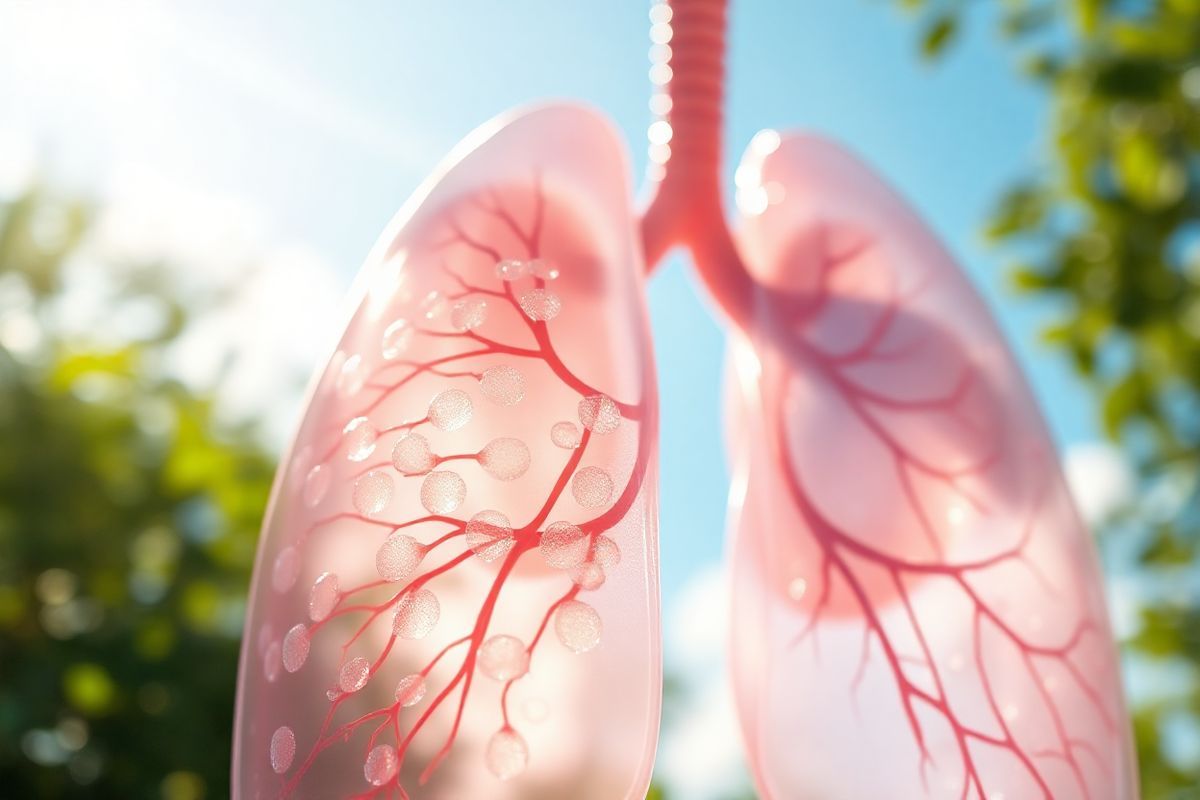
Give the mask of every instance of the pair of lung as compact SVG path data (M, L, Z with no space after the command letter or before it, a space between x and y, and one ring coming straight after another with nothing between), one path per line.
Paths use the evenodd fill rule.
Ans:
M242 654L232 786L234 797L641 798L650 784L662 689L656 522L657 399L644 296L644 265L623 146L605 119L578 107L550 106L493 121L468 138L396 217L362 271L345 333L311 388L307 411L277 479L260 546ZM735 475L731 498L732 622L728 646L741 732L729 731L729 747L744 746L760 795L772 798L1128 798L1136 793L1117 668L1092 547L1067 494L1054 451L1031 398L985 307L941 246L898 197L844 150L813 137L765 134L755 140L738 174L748 201L735 239L752 284L752 313L731 336L727 428Z

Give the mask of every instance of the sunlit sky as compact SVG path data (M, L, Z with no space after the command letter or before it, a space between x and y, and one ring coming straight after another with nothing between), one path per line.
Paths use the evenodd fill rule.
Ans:
M218 206L253 225L259 237L307 253L308 263L329 264L331 287L345 289L379 231L420 180L461 136L506 107L542 98L571 98L591 103L607 113L626 136L638 174L646 166L648 4L461 0L443 3L369 0L346 4L299 0L247 4L233 0L161 3L81 1L0 3L0 179L29 146L57 181L101 195L145 186L171 194L203 232L206 208ZM1048 312L1005 291L1000 256L984 247L978 231L1003 186L1040 165L1044 154L1045 98L1016 78L1007 52L984 15L976 18L952 56L936 67L918 62L913 25L886 0L764 0L734 3L727 159L732 164L758 129L814 128L850 144L901 188L958 254L988 298L1030 376L1060 444L1096 438L1090 401L1063 362L1035 345L1037 324ZM727 475L721 454L719 396L724 338L681 263L671 263L651 283L650 298L662 394L662 561L668 613L691 577L720 560ZM318 305L304 314L334 314L333 298L310 292L297 298ZM187 206L191 194L209 201Z

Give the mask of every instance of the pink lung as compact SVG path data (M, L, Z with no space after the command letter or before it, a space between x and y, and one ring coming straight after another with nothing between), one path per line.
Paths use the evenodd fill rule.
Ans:
M307 411L278 477L260 546L240 675L233 782L234 797L641 798L648 784L657 733L661 692L655 491L656 397L644 304L643 263L634 242L626 157L610 126L590 111L550 106L493 122L471 136L390 225L361 274L356 305L332 358L315 379Z
M731 345L730 440L735 469L732 507L733 601L732 663L739 711L751 763L762 796L772 798L1129 798L1137 795L1115 655L1091 541L1069 498L1053 448L1036 406L986 307L943 247L898 196L845 150L815 137L766 133L757 137L738 172L743 214L737 243L755 285L754 324Z

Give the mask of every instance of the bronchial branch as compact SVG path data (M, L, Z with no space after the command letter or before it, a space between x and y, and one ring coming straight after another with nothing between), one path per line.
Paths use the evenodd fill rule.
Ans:
M769 465L795 515L795 526L780 530L743 529L739 536L775 538L779 550L806 554L788 566L777 553L761 569L780 571L782 605L794 625L789 639L771 643L775 660L829 679L821 666L824 655L854 666L847 698L863 721L891 725L896 753L912 747L920 790L928 797L1101 797L1122 778L1109 748L1121 740L1107 627L1085 587L1057 526L1062 500L1049 449L1015 433L1017 413L998 402L999 388L978 355L917 310L939 286L916 276L883 280L879 274L897 270L874 243L861 247L839 268L856 272L849 287L890 286L867 301L848 293L838 297L833 271L812 284L812 296L792 307L808 309L793 320L791 337L766 346L762 379ZM855 485L846 485L845 463L827 457L823 476L812 425L828 430L836 419L839 448L872 455ZM820 640L858 626L862 632L856 658L846 637L832 654L821 653ZM872 709L856 705L868 675L872 675ZM1055 604L1040 607L1026 596L1033 590ZM862 516L853 510L865 503L886 511ZM826 330L844 331L842 338L821 337ZM880 698L891 696L896 707L880 707ZM797 707L795 725L806 725Z
M295 622L279 640L265 640L260 657L268 682L310 668L313 653L337 653L324 702L328 707L316 734L303 742L289 725L280 725L271 736L269 762L282 779L280 796L293 796L334 748L357 747L367 789L356 797L409 796L405 778L415 747L426 741L412 777L421 785L434 779L456 745L479 680L499 683L494 732L482 749L486 768L500 780L522 773L532 754L509 709L511 692L533 669L552 629L559 645L583 658L600 643L604 626L599 612L584 598L602 587L621 557L621 546L609 534L628 517L642 491L652 433L644 397L611 395L583 379L556 349L551 323L573 310L555 288L565 265L543 255L546 204L540 179L534 182L526 220L493 189L472 194L444 214L442 233L430 247L441 286L416 302L416 314L393 321L383 331L378 345L383 358L372 367L358 355L344 359L335 375L336 389L360 404L325 426L296 489L308 509L328 509L342 479L350 507L335 507L296 532L276 556L272 572L275 591L290 591L300 564L328 547L330 537L377 539L373 578L350 585L332 570L319 575L309 589L308 620ZM481 445L442 449L435 441L460 441L478 421L520 414L531 386L544 393L553 385L562 405L552 411L539 401L544 440L533 445L501 430ZM541 608L527 608L524 629L496 630L497 611L511 583L531 570L560 585ZM364 708L359 699L409 647L439 642L422 665L397 680L390 702ZM533 471L542 489L519 495L523 518L503 506L461 516L467 494L520 481ZM477 580L487 574L469 626L448 631L441 595L450 587ZM608 465L606 438L631 435L636 450L624 475ZM430 381L439 384L428 405L402 418L391 418L402 399ZM466 218L500 227L517 245L515 252L473 233ZM426 513L392 521L381 516L400 496L416 497ZM426 342L437 343L437 356L422 357ZM463 619L464 608L454 607L452 618Z

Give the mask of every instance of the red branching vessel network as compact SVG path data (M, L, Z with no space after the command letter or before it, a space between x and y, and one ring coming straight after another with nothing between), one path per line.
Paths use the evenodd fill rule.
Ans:
M608 126L588 111L551 107L491 125L475 134L383 237L363 274L362 298L332 359L315 384L307 413L280 476L265 531L247 628L234 767L234 793L243 797L631 797L648 782L660 701L655 495L656 398L642 288L644 270L629 221L627 164Z

